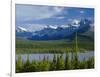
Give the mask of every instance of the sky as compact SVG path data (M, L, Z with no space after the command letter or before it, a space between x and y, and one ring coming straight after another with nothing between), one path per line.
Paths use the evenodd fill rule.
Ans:
M47 26L47 25L51 25L56 26L66 25L74 21L75 22L77 23L79 20L86 18L92 21L93 23L94 21L94 9L92 8L81 8L69 7L53 6L37 5L20 4L19 4L16 4L15 9L15 15L16 27L20 26L25 28L31 31L35 31L40 30Z

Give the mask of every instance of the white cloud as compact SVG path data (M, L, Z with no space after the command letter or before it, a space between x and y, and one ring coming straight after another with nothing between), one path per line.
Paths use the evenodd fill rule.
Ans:
M56 19L64 19L66 17L61 16L60 17L56 17Z
M79 12L82 14L85 12L82 10Z
M37 6L23 5L16 5L16 19L19 20L23 20L21 21L26 20L26 21L29 20L37 20L49 18L54 17L56 15L60 14L63 10L65 8L61 7L57 7L43 6Z
M61 25L62 28L68 28L70 26L68 25Z
M61 11L65 8L63 7L54 7L54 10L57 12L63 12Z

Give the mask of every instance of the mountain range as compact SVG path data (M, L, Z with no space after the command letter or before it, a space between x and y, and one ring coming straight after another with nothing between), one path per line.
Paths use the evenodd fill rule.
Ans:
M91 26L91 22L87 19L82 19L84 20L80 20L79 23L72 23L65 25L57 26L49 25L44 28L44 29L38 31L32 32L31 32L25 28L18 26L16 29L16 37L21 39L36 40L52 40L67 39L73 39L75 37L75 33L76 31L78 36L79 35L80 37L80 35L85 37L86 36L90 37L90 35L88 34L94 33L94 26Z

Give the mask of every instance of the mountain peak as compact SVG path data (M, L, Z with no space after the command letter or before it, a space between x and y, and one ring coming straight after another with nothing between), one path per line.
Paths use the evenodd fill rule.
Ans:
M48 25L48 28L57 29L59 27L50 25L49 27Z
M16 29L17 32L27 32L29 31L25 28L20 26L19 25Z

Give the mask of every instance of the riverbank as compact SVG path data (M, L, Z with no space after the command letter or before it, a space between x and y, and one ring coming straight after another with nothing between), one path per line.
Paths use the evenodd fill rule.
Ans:
M26 54L35 53L63 53L67 51L72 52L70 51L74 51L75 47L75 41L70 41L63 39L65 40L54 40L40 41L26 40L18 40L17 38L16 43L16 52L17 54L21 54L28 53ZM94 42L90 40L78 40L78 48L79 52L92 51L94 51Z

